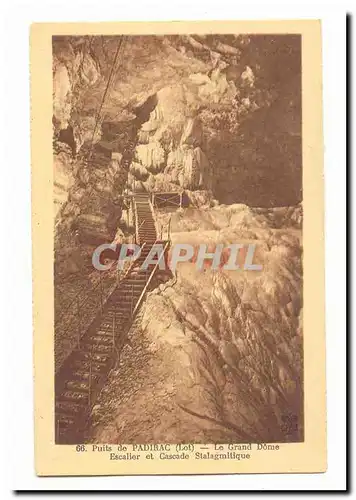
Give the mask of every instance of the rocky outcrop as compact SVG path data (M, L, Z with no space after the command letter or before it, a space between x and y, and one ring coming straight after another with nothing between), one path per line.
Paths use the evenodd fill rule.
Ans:
M165 153L159 142L150 142L147 144L139 144L136 149L136 156L137 162L145 167L148 172L155 174L159 173L163 170L165 162Z
M93 419L95 430L92 438L97 442L123 443L168 442L287 442L303 440L303 366L301 231L291 220L291 215L300 213L300 207L285 207L278 209L251 209L243 204L199 210L190 208L173 215L171 222L171 235L175 243L204 243L252 242L256 244L256 262L263 264L263 271L212 271L207 267L199 272L190 262L179 264L176 276L150 293L142 308L139 330L133 329L130 335L130 343L123 352L118 372L112 374L109 385L101 395ZM295 425L284 425L292 420Z
M54 172L54 215L57 217L61 209L67 202L69 197L69 193L75 182L73 163L70 149L67 145L63 144L61 148L54 157L54 166L53 164Z
M138 144L135 150L135 167L130 171L136 179L145 181L145 185L148 190L176 191L177 189L196 190L210 190L212 186L212 166L204 150L205 144L203 125L198 115L199 108L207 99L207 91L202 99L199 95L199 88L203 83L198 78L195 82L194 78L189 84L183 83L162 89L157 95L157 103L147 122L143 123L138 133ZM226 98L224 91L213 95ZM136 163L141 165L145 170L137 168ZM146 175L146 170L149 174L147 178L143 179ZM211 81L207 75L206 80Z
M68 37L55 37L53 43L53 119L56 134L70 126L72 127L75 140L77 152L87 139L88 141L93 128L94 120L94 116L86 113L85 110L80 120L73 119L78 111L83 92L93 89L101 78L101 71L98 63L94 58L89 49L90 41L85 37L79 37L75 39ZM100 128L98 134L97 140L100 135Z
M299 39L292 37L279 39L227 35L219 37L206 36L121 37L55 37L53 41L53 113L56 225L57 241L62 241L61 233L66 235L65 240L73 238L84 216L86 221L101 214L104 198L105 214L115 212L115 200L125 187L135 184L149 191L190 191L195 205L214 199L227 204L239 202L252 206L294 205L301 200L300 102ZM105 233L111 214L102 219L101 232ZM98 115L104 94L106 95L104 106ZM114 75L110 77L114 60L116 60Z
M253 241L259 249L255 260L263 265L263 272L226 272L196 271L193 264L181 264L177 274L177 282L169 286L163 285L150 295L144 310L142 325L150 339L159 345L170 346L177 354L176 380L182 384L176 389L175 403L197 414L194 421L205 428L209 417L220 423L221 439L235 440L270 441L300 440L303 436L302 397L302 335L301 262L300 233L289 227L287 220L281 221L279 213L275 213L274 222L271 214L250 212L247 229L240 221L246 218L247 208L236 206L233 211L241 220L223 222L213 215L215 230L204 232L203 226L199 222L197 242ZM288 435L282 424L287 415L292 415L300 425ZM174 242L194 242L195 233L173 233ZM194 213L181 218L195 221Z

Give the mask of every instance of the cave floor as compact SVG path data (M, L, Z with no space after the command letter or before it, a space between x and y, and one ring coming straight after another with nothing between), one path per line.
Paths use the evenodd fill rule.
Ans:
M177 404L179 388L175 376L176 372L174 368L177 358L174 349L157 345L146 337L145 333L140 327L140 318L138 318L130 332L130 343L126 344L121 354L118 370L113 370L106 385L100 395L92 413L92 424L88 438L91 443L128 444L161 443L206 442L207 437L205 433L211 426L207 421L202 427L195 418L185 413Z

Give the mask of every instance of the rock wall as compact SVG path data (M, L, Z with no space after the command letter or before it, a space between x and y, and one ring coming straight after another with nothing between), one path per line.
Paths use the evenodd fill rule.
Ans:
M177 279L152 292L146 302L143 315L142 326L151 341L165 349L169 346L176 354L177 360L174 366L176 384L175 404L187 410L192 422L187 426L185 438L195 440L190 434L192 424L206 430L201 440L215 439L239 442L297 441L303 438L302 313L303 309L301 291L302 275L300 237L300 223L289 221L288 208L255 211L243 206L230 207L219 207L200 214L193 210L181 218L181 225L171 224L173 241L187 243L252 242L256 244L255 262L263 265L263 272L249 271L212 272L208 269L198 272L190 262L178 265ZM282 423L290 416L299 424L296 428L286 430ZM191 225L189 232L183 231L187 224ZM294 207L296 214L301 209Z
M130 344L124 348L118 371L111 374L110 383L100 396L93 417L93 441L115 443L173 443L285 442L302 441L304 433L303 400L303 318L300 206L257 210L238 204L201 210L189 208L171 217L172 242L198 244L203 242L209 245L252 242L256 245L255 262L263 265L263 271L213 271L208 267L198 271L192 262L179 263L175 277L149 293L140 313L139 328L130 333Z
M110 239L113 234L113 219L120 215L119 199L125 186L140 182L147 191L190 191L197 205L200 199L216 199L222 203L244 203L251 206L293 205L301 201L300 80L300 40L296 37L197 36L75 37L53 37L53 90L54 194L57 248L73 245L77 231L89 236L101 234L102 239ZM100 106L105 92L105 104Z

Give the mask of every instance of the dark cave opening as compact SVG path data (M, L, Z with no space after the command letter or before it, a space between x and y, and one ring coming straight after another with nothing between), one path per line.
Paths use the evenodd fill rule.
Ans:
M64 143L69 144L67 145L71 148L73 157L74 157L77 151L76 150L76 144L75 142L73 129L71 125L68 125L66 129L61 129L59 132L58 137L58 141Z

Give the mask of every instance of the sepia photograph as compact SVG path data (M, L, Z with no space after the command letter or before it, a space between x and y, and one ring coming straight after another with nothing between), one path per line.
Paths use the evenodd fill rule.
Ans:
M35 458L37 475L166 475L322 472L326 471L326 397L325 380L322 87L320 21L282 20L278 21L211 21L38 23L31 26L32 269L33 281Z
M238 444L240 450L248 450L251 442L272 450L275 444L304 442L303 270L302 46L302 36L298 34L208 33L141 35L52 35L52 120L54 247L54 389L53 431L56 444L146 444L185 443Z
M347 299L347 212L349 115L348 70L351 65L351 10L343 3L241 2L198 0L193 3L103 0L99 3L43 0L5 1L3 30L3 148L3 272L4 390L5 467L3 488L6 498L23 491L46 492L178 492L349 492L349 419Z

